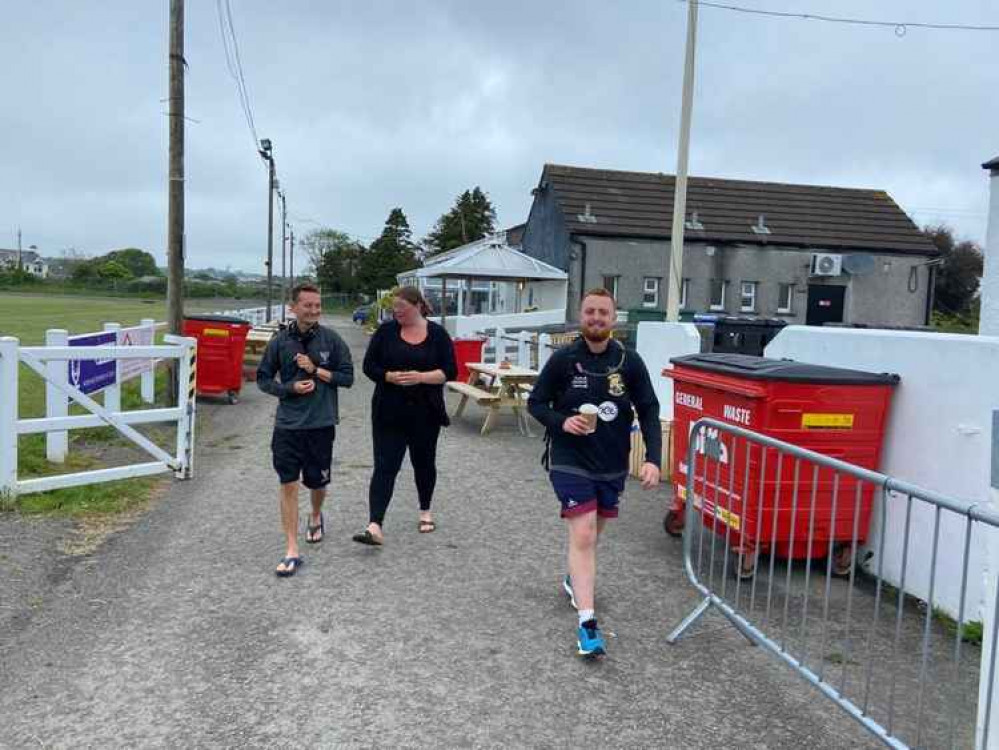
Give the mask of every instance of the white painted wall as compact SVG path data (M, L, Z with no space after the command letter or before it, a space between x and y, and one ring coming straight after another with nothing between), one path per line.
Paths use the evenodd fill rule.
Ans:
M699 353L701 345L701 338L695 325L691 323L674 323L642 321L638 323L636 348L647 367L660 404L660 418L669 420L673 419L673 380L661 374L664 368L673 368L669 363L670 358Z
M979 331L981 335L999 336L999 168L990 171L990 204L985 247L984 270L981 286L981 310Z
M905 481L959 499L988 504L993 502L990 480L992 410L999 409L999 338L947 334L789 326L766 348L766 356L879 372L897 372L902 378L894 396L880 471ZM946 512L942 517L935 603L953 616L957 614L965 522ZM923 599L927 596L934 513L922 503L914 503L910 540L910 559L905 590ZM983 526L973 539L966 619L985 620L989 588L994 587L995 566L989 559L996 535ZM899 580L905 501L893 498L888 507L884 577L895 585ZM871 549L877 552L880 508L876 503L869 537ZM867 566L876 564L876 553Z

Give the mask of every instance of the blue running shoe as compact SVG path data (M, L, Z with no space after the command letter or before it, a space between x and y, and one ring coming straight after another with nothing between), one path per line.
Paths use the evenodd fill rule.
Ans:
M577 633L577 651L578 655L586 657L594 657L606 654L606 648L604 639L595 619L591 619L579 626Z
M562 582L562 588L567 595L573 608L578 610L578 606L575 599L570 577L567 573Z

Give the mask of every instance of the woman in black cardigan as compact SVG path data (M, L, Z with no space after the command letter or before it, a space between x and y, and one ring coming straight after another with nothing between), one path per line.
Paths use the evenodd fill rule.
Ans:
M382 528L385 512L391 500L395 482L407 449L413 466L420 505L418 529L421 533L433 532L436 527L429 510L436 481L436 448L441 427L449 425L442 389L445 382L456 378L457 371L451 338L442 326L426 319L429 307L419 290L413 287L403 287L396 292L393 302L393 319L381 325L371 339L363 363L363 371L376 385L372 401L372 421L374 456L374 470L369 489L369 524L365 530L353 536L353 540L362 544L381 545L384 540Z

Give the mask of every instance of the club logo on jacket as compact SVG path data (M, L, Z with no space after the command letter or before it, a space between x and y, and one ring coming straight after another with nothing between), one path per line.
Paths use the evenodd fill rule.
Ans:
M600 419L606 422L611 422L616 419L619 413L618 405L611 401L605 401L598 406L599 411L598 415Z
M573 377L571 384L571 388L576 389L587 389L589 385L588 378L584 375L578 375Z
M324 365L328 363L329 357L330 352L326 351L320 351L320 364Z
M615 397L622 397L625 393L625 388L622 376L618 373L613 373L608 376L608 392Z

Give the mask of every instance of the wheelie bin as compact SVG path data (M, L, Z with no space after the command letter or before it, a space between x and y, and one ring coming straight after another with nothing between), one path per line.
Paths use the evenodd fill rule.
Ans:
M663 523L667 532L676 535L683 529L691 425L702 417L709 417L871 470L878 469L892 394L900 376L888 373L872 373L740 354L712 353L672 358L673 368L662 372L674 380L674 454L671 477L674 484L674 499ZM854 502L856 480L843 475L835 485L827 470L814 489L814 514L800 513L792 520L794 483L791 458L782 474L772 450L769 462L763 460L763 449L757 445L746 468L746 441L739 441L740 455L731 467L725 458L733 448L733 437L719 430L718 476L696 477L703 484L694 502L706 527L729 538L731 545L752 560L757 550L795 559L825 555L831 542L837 551L851 542L855 521L861 545L867 538L874 488L865 484L859 502ZM710 500L734 485L736 489L719 513ZM837 573L849 569L853 559L833 555ZM809 545L809 523L814 522Z
M242 384L242 370L247 336L251 328L249 321L236 317L211 314L185 316L183 327L184 336L197 338L197 395L226 396L230 404L237 403Z
M478 337L453 338L453 345L457 369L457 381L466 382L470 374L467 366L468 362L481 362L486 339Z

